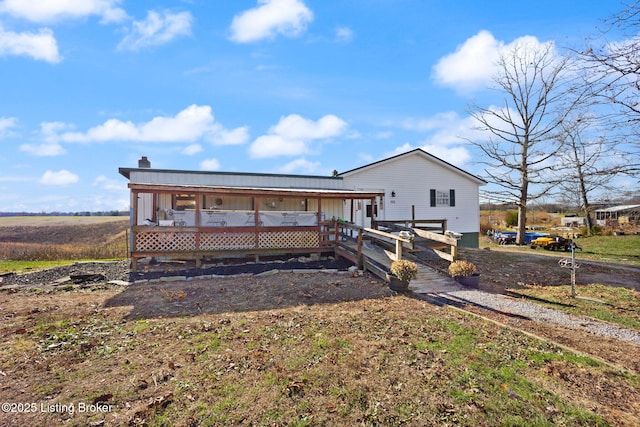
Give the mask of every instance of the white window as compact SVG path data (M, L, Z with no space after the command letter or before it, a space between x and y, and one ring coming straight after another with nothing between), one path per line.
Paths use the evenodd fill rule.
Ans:
M430 207L451 207L455 206L455 189L444 190L430 189Z

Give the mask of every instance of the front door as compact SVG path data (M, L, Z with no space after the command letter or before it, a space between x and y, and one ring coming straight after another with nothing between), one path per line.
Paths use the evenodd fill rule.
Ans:
M363 227L367 228L371 228L372 224L371 219L374 214L377 219L378 215L378 207L377 203L371 204L371 201L366 201L365 204L363 224Z

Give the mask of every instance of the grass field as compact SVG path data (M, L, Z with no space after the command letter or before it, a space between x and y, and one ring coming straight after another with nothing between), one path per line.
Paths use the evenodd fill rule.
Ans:
M587 260L600 261L640 266L640 235L624 235L622 236L595 236L576 239L575 241L582 249L575 252L576 258ZM502 249L524 253L536 253L542 255L551 255L556 256L562 252L547 251L541 248L532 249L528 246L520 246L510 245L503 247L485 237L480 239L480 247L498 250Z

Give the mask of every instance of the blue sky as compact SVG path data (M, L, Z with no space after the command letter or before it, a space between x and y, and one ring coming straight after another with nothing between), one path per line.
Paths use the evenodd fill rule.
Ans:
M475 137L468 111L469 103L489 106L495 94L486 89L495 70L493 62L500 51L527 36L532 43L554 43L559 47L581 47L587 37L597 35L597 26L622 6L617 1L539 0L535 2L438 0L156 0L3 0L0 5L0 211L70 211L128 209L127 181L117 173L119 167L136 167L138 158L146 155L154 168L329 175L333 169L343 171L418 147L473 173L481 174L481 166L473 162L475 154L462 137Z

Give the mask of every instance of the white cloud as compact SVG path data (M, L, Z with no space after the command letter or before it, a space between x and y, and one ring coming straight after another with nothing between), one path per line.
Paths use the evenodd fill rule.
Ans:
M264 135L256 139L250 146L249 150L251 157L256 158L274 157L290 155L297 155L307 153L307 147L304 141L300 140L289 140L278 135Z
M67 152L60 144L54 142L46 142L42 144L23 144L19 147L20 151L26 152L33 155L37 156L46 157L52 157L61 155Z
M0 3L0 13L4 13L33 22L43 23L48 22L55 22L70 19L78 19L93 15L101 16L102 23L119 22L127 17L126 11L118 7L122 0L46 0L36 1L14 0L5 0Z
M246 143L249 139L249 133L247 127L240 127L235 129L229 130L222 130L212 135L211 141L216 145L240 145Z
M345 130L347 126L346 122L334 115L327 115L315 122L295 114L293 114L281 119L277 125L271 129L271 132L282 136L289 139L319 139L328 138L342 134Z
M0 56L8 55L19 56L26 56L51 63L59 63L62 59L58 51L57 42L51 29L41 29L37 32L28 32L18 33L10 31L5 31L0 25Z
M433 78L440 84L454 89L460 92L471 92L489 86L498 71L498 63L500 56L518 46L523 46L527 49L532 48L537 49L544 45L537 38L530 36L524 36L517 39L508 44L498 40L489 31L483 30L466 40L463 44L458 46L455 52L441 58L433 68Z
M218 170L220 167L220 163L217 159L213 158L209 159L206 159L202 161L201 160L200 166L201 170Z
M186 147L182 150L182 154L189 155L189 156L194 155L203 151L203 147L199 144L191 144Z
M76 183L80 180L78 176L66 170L61 170L57 172L47 170L39 180L40 184L51 185L67 185Z
M258 0L258 6L252 9L247 10L234 17L231 26L231 40L241 43L253 42L268 38L272 39L278 34L289 36L296 36L303 32L313 19L313 14L301 0Z
M93 186L101 188L103 190L110 192L115 192L115 193L128 191L126 183L122 180L110 179L103 175L96 177L93 183Z
M296 173L309 174L318 174L320 170L320 162L311 162L303 158L301 158L292 161L278 168L279 173L290 174Z
M354 33L352 29L345 27L340 26L335 29L335 40L338 42L344 43L348 43L352 41L354 37Z
M463 143L465 140L482 138L480 139L486 139L486 135L476 129L478 122L470 116L465 117L461 117L455 112L450 111L437 114L431 117L419 119L407 119L399 123L400 128L421 132L428 132L432 134L428 137L429 144L446 145Z
M445 146L428 144L418 147L425 151L447 162L459 167L463 166L470 162L472 159L471 155L467 148L463 146Z
M390 152L385 153L384 158L401 154L412 150L418 148L422 149L428 153L456 166L460 167L471 161L471 156L467 148L463 146L450 146L434 144L425 144L417 146L407 143L397 147Z
M123 39L118 46L118 50L127 50L136 51L145 47L161 45L167 43L180 36L190 35L193 18L189 12L172 13L168 11L164 11L159 13L155 11L149 11L145 20L133 22L131 31Z
M155 117L149 121L137 124L130 121L123 121L116 119L111 119L84 132L70 131L64 131L72 126L55 122L47 128L47 140L52 141L89 143L94 142L126 141L131 142L185 142L192 143L199 140L204 139L214 144L232 143L237 144L247 142L248 136L246 128L240 128L228 130L215 122L211 107L205 106L191 105L172 117L161 116Z
M298 155L310 153L311 149L310 145L313 141L326 139L341 135L346 131L348 124L334 115L327 115L315 122L295 114L281 118L278 124L270 128L268 134L259 137L252 143L249 149L250 156L255 158L274 157L286 155Z
M17 126L17 119L13 117L0 117L0 139L13 135L12 127L13 128Z

